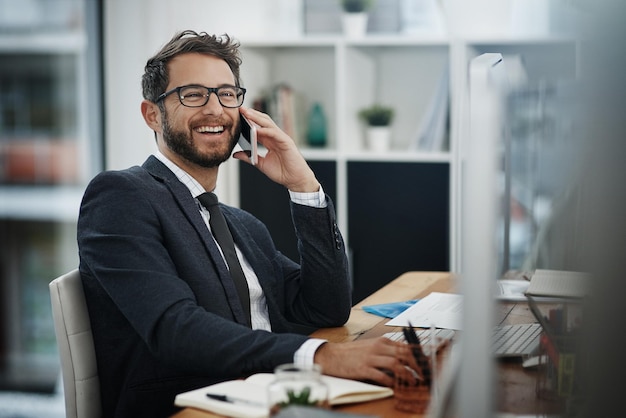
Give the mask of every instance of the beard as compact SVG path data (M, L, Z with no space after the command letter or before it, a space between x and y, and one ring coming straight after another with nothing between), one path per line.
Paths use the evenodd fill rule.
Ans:
M194 142L193 137L191 132L175 129L170 123L167 113L164 113L162 129L164 142L172 151L189 162L205 168L211 168L216 167L229 159L238 141L240 130L240 125L238 124L233 136L231 135L228 149L222 152L216 150L210 153L204 153L200 151Z

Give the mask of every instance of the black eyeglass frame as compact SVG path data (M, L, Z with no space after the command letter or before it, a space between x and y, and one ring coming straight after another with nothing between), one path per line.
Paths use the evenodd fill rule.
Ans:
M245 98L246 88L230 85L226 85L218 87L208 87L200 85L189 85L179 86L161 94L157 98L155 104L164 99L168 96L176 92L178 97L179 101L183 106L192 108L197 107L201 107L207 104L209 100L211 93L215 93L221 106L227 108L238 108L242 106ZM201 104L191 106L184 103L184 97L180 93L181 89L193 87L206 89L208 93L204 96L206 100ZM238 89L242 92L237 97L241 96L241 103L235 106L224 105L218 93L220 90L226 88L233 88Z

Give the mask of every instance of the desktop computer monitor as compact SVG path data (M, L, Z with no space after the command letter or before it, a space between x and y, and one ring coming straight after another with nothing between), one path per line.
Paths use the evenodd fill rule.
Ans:
M491 341L494 323L493 293L498 267L498 254L497 223L500 218L501 178L500 158L504 123L504 102L508 87L508 78L503 56L498 53L485 53L473 59L469 67L469 120L469 141L461 145L460 153L461 195L461 242L459 290L463 295L463 329L471 329L471 333L462 333L452 350L449 360L441 371L437 394L433 399L429 412L430 417L448 416L451 408L460 417L490 417L494 412L495 363L491 351Z
M460 417L491 416L495 414L495 361L491 345L496 316L495 301L496 282L510 266L511 254L509 230L515 214L510 202L525 203L528 207L528 221L533 223L533 233L527 236L527 246L514 254L525 259L511 268L576 269L570 259L575 259L580 239L572 221L579 215L576 205L570 203L577 195L577 174L582 147L577 135L577 90L574 82L542 80L538 83L519 83L519 62L498 53L485 53L471 60L469 67L468 116L468 138L459 148L461 231L459 282L459 291L463 296L463 328L472 332L462 333L453 351L453 357L442 373L441 391L431 409L431 417L448 416L442 411L452 406ZM539 222L536 205L521 202L524 198L519 188L549 197L551 214ZM532 171L531 175L523 175L520 160L528 162L523 168ZM525 123L526 132L514 131ZM527 133L532 128L536 131L532 136Z
M501 151L504 128L504 102L509 86L505 60L500 53L485 53L470 61L469 82L470 140L462 156L462 218L462 246L460 280L459 286L464 299L463 328L472 330L470 338L462 338L470 333L462 333L460 340L460 352L461 360L456 390L459 409L467 417L487 417L492 415L494 410L495 365L491 350L491 341L494 323L494 308L491 302L498 273L498 250L497 223L501 216L500 210L501 186Z

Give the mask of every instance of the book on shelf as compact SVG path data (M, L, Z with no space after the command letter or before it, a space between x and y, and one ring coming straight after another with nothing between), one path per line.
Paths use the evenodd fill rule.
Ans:
M304 144L306 131L306 121L307 107L305 99L301 93L285 83L281 83L272 87L262 96L255 99L253 107L258 110L269 114L277 125L286 133L298 144Z
M182 407L192 407L232 417L251 418L264 418L269 416L269 404L267 396L267 388L274 380L274 373L257 373L245 379L232 380L218 383L201 388L179 394L175 397L175 405ZM328 396L330 405L336 405L362 402L385 398L393 395L393 389L359 381L323 375L321 380L328 386ZM223 395L239 401L231 402L208 398L208 393L216 395Z
M425 151L441 151L444 149L445 141L448 135L449 117L449 66L446 64L440 76L436 89L426 112L421 119L418 130L413 142L412 146L414 150Z

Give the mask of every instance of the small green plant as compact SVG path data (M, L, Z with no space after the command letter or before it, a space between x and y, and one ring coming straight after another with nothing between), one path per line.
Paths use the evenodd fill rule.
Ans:
M285 408L288 405L295 405L314 406L318 403L309 399L311 390L309 387L305 387L298 393L292 390L288 390L287 394L288 400L280 405Z
M367 11L371 7L373 0L341 0L341 4L344 11L348 13L354 13L363 12Z
M298 394L293 390L287 390L287 400L274 404L270 409L270 416L276 415L280 410L287 407L291 405L307 406L314 407L321 406L325 406L322 402L310 399L311 393L311 388L307 386L302 389Z
M367 125L372 126L386 126L390 125L394 115L394 111L393 108L385 106L379 104L375 104L369 107L364 108L359 111L359 117L365 121Z

